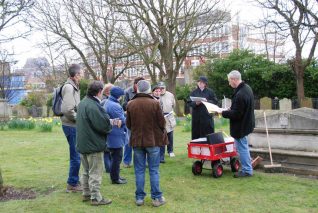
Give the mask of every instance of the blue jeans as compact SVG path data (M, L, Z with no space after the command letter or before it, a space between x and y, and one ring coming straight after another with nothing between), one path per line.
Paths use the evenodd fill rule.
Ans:
M151 198L153 199L160 198L162 197L162 193L160 190L160 179L159 175L160 155L160 147L148 147L146 148L134 148L134 166L136 182L136 190L135 194L136 196L136 200L143 200L146 195L144 191L145 179L146 162L146 158L147 156L148 163L151 191Z
M250 153L247 138L247 136L246 136L242 138L235 138L235 145L237 150L239 154L240 162L241 162L242 172L247 173L251 175L253 174L253 169L252 167Z
M173 131L172 131L168 133L167 133L169 144L167 146L167 151L168 153L172 153L173 151ZM165 146L161 146L160 149L160 161L164 161L165 157Z
M104 154L104 165L106 173L110 173L111 163L111 155L109 151L105 151Z
M131 132L127 127L127 132L126 136L127 136L126 140L127 140L125 145L124 148L124 155L123 160L124 164L129 165L131 164L132 158L132 149L130 145L129 144L129 140Z
M79 183L79 179L80 161L80 156L75 147L76 145L76 128L74 127L62 125L62 128L65 135L67 139L69 146L70 159L69 176L67 182L70 185L75 186Z

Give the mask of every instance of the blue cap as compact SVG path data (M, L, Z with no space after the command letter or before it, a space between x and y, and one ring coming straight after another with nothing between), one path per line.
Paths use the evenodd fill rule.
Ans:
M115 86L113 87L112 87L110 91L110 95L117 99L121 96L124 95L124 90L122 88Z

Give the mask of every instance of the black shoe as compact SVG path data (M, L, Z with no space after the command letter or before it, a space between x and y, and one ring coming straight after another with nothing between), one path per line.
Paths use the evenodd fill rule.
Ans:
M235 178L241 178L248 177L252 177L252 174L246 173L241 171L236 173L232 176Z
M120 180L127 181L126 178L122 177L119 177Z
M165 160L161 160L160 163L165 163Z
M116 180L112 180L112 184L125 184L128 182L125 180L120 179Z

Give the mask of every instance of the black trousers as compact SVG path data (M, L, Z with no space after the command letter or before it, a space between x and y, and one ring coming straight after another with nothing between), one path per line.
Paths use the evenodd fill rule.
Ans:
M123 154L123 149L122 147L120 148L109 148L111 156L111 164L110 173L110 177L112 181L115 181L119 180L120 176L119 174L120 172L120 165L122 160Z

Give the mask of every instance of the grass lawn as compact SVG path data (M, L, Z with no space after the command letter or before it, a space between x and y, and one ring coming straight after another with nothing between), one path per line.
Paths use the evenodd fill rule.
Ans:
M318 212L318 180L302 178L281 174L267 174L256 171L254 177L245 179L234 179L229 168L225 167L223 176L217 179L213 178L210 170L204 170L202 176L194 176L191 171L193 160L187 157L187 143L190 138L190 132L182 132L182 126L178 126L175 131L174 138L176 158L166 157L166 163L161 165L160 169L161 181L161 188L167 201L167 205L157 208L151 207L149 176L146 177L146 188L147 196L145 202L145 206L137 207L134 202L134 195L135 189L133 168L123 168L120 175L128 179L128 185L111 185L109 175L104 173L101 191L104 196L113 200L112 204L108 206L93 207L86 203L81 202L81 194L66 194L65 192L68 169L68 146L60 127L54 127L53 132L43 133L36 130L26 131L8 130L0 131L0 166L2 170L5 184L20 188L31 188L37 192L37 198L32 200L16 200L0 203L0 212L125 212Z

